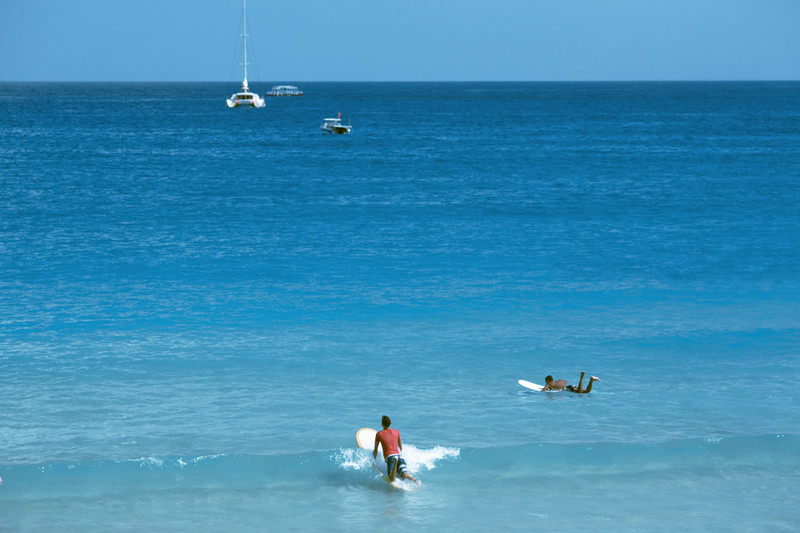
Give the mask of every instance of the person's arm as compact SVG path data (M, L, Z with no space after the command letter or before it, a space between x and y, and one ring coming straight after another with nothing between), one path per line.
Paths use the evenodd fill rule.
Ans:
M401 451L402 451L402 443L401 438L399 432L398 435L398 450Z
M375 459L377 458L378 448L380 442L377 434L376 434L374 447L373 454L373 458Z
M547 384L546 384L542 387L541 392L547 391L551 386L551 384L549 383Z

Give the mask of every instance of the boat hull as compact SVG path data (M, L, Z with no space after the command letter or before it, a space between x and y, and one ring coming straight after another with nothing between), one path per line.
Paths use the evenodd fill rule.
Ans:
M265 101L253 93L247 94L247 98L239 98L237 94L226 100L226 104L228 108L243 107L252 107L259 108L264 107Z
M227 100L226 103L227 107L231 108L242 107L248 107L259 108L264 107L264 104L258 105L252 102L243 102Z

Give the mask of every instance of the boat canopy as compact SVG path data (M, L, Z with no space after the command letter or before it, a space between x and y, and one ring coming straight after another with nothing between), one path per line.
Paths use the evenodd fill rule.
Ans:
M287 85L278 85L280 86L275 86L267 93L267 96L299 96L304 94L302 90L295 86Z

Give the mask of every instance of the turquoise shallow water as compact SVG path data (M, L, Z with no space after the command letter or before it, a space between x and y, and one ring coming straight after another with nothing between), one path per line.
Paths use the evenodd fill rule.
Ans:
M488 84L305 84L303 98L268 99L266 110L225 109L224 100L233 89L214 84L0 84L0 368L0 530L340 530L386 526L396 529L524 530L551 525L625 531L694 530L795 531L800 523L793 501L797 483L799 311L800 83ZM354 444L357 428L376 425L388 413L403 436L409 463L424 485L414 494L399 493L378 479ZM516 383L519 378L541 383L548 373L576 384L581 370L602 378L590 395L528 393ZM341 111L354 124L351 136L323 136L318 129L321 119Z
M391 530L412 527L425 530L457 523L472 531L546 526L553 519L567 527L667 531L680 521L712 528L711 521L740 531L793 530L797 520L786 507L795 497L798 468L796 436L672 442L653 446L629 445L543 445L499 446L489 449L465 448L454 456L452 450L419 450L412 446L407 455L411 460L441 458L433 470L417 465L415 474L426 479L418 492L399 492L375 477L365 458L351 448L286 456L259 456L175 457L11 468L7 474L19 479L14 489L37 498L11 497L11 503L24 506L28 513L15 515L15 527L34 530L62 529L63 524L92 531L114 529L180 529L193 527L205 530L240 529L300 531L310 526L343 531L352 528L372 527L388 519Z

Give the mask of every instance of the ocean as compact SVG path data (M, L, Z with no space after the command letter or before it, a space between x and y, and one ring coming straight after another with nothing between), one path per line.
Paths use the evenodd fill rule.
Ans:
M449 531L473 532L584 528L591 531L798 531L800 517L800 82L652 83L318 83L299 83L305 97L268 98L264 109L226 109L237 83L0 83L0 531L8 531ZM418 492L400 492L381 480L354 439L359 427L379 428L382 414L400 431L409 468L422 484ZM581 372L600 377L590 394L534 393L518 385L519 378L542 384L547 374L577 384ZM351 135L323 135L319 123L338 114L353 126ZM273 84L250 82L261 95Z

